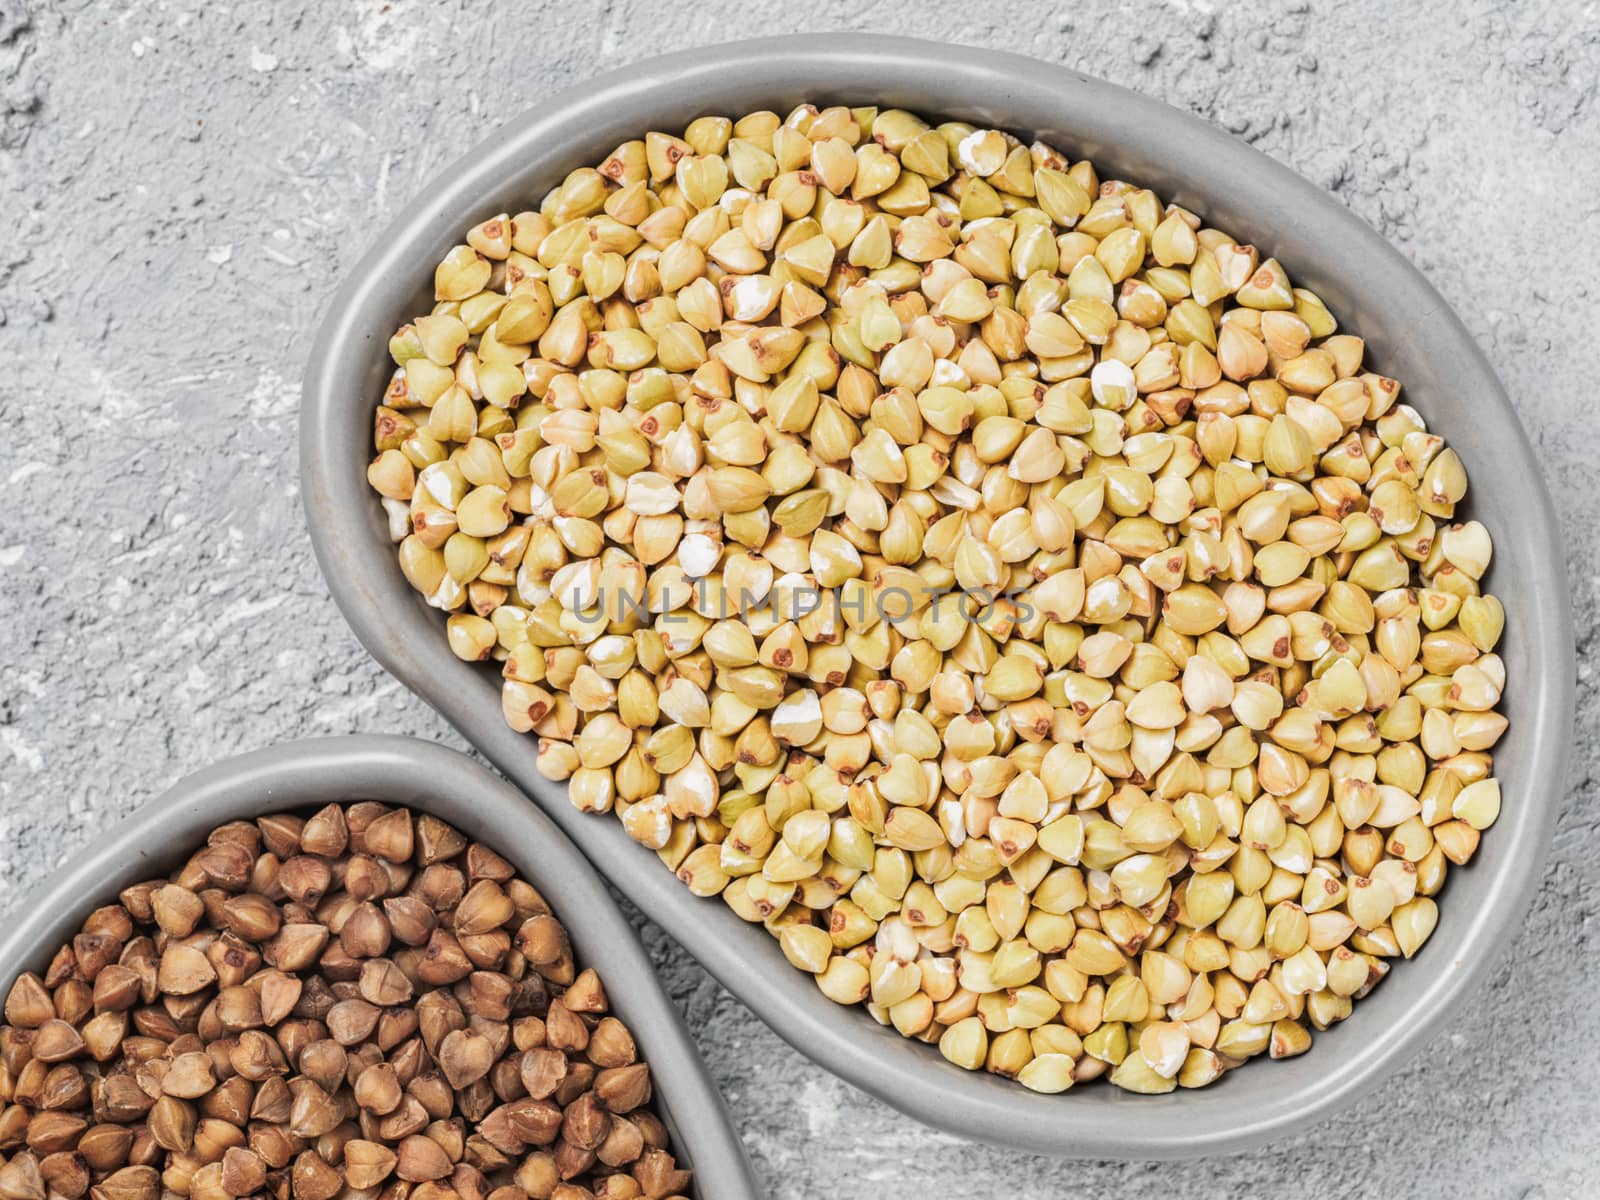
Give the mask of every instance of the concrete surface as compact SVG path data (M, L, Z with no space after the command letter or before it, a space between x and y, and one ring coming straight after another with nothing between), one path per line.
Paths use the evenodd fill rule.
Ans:
M369 729L460 740L366 659L325 593L305 538L294 476L297 384L319 310L339 278L403 202L460 149L551 90L662 49L808 27L910 32L1031 53L1121 82L1211 118L1330 189L1412 256L1477 334L1519 405L1564 517L1583 653L1593 646L1600 548L1592 346L1600 285L1600 7L1594 3L1352 0L1218 6L1197 2L917 6L724 0L498 5L340 0L315 4L0 0L0 759L0 909L8 908L95 828L214 757L296 736ZM1362 1108L1260 1153L1185 1165L1060 1163L997 1152L931 1133L824 1074L778 1041L655 929L643 932L721 1081L775 1200L871 1193L877 1200L1042 1200L1065 1195L1559 1197L1592 1194L1600 1143L1592 1106L1600 1043L1594 959L1600 840L1590 787L1600 756L1594 667L1585 661L1572 788L1537 906L1498 978L1421 1058Z

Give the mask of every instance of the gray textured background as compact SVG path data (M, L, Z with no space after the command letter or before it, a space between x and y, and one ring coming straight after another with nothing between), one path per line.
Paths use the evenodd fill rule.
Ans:
M1410 255L1457 309L1497 367L1541 452L1565 527L1582 653L1592 646L1597 586L1594 330L1600 293L1600 4L1362 0L1227 6L1203 3L931 4L914 21L869 4L738 2L502 5L332 0L294 16L291 4L0 0L0 836L0 910L97 828L212 758L294 736L393 730L460 745L446 725L370 663L329 601L310 555L298 502L294 446L299 377L320 307L393 213L458 151L552 90L660 50L805 27L906 32L1025 52L1116 81L1208 117L1326 187ZM1042 1200L1068 1194L1567 1197L1594 1193L1600 1028L1594 956L1600 837L1589 786L1599 758L1594 669L1581 663L1579 745L1563 817L1535 909L1496 979L1422 1056L1362 1107L1263 1152L1187 1165L1060 1163L989 1150L928 1131L810 1066L649 925L643 934L719 1079L775 1200L871 1193L877 1200Z

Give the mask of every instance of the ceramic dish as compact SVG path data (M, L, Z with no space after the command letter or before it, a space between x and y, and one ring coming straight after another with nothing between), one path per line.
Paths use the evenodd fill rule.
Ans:
M671 1131L676 1155L694 1171L697 1200L749 1200L762 1194L717 1091L635 936L599 878L559 830L510 786L454 750L399 737L345 737L292 742L223 761L181 781L84 849L30 895L0 934L0 987L25 970L43 971L56 947L78 930L84 918L127 886L176 868L219 824L275 812L369 799L432 813L505 855L523 876L548 898L571 937L577 961L598 968L614 1011L628 1026L651 1069L658 1111Z
M1425 1045L1515 934L1536 888L1559 802L1574 701L1574 641L1558 530L1534 454L1498 381L1460 322L1420 274L1375 232L1301 177L1203 121L1116 87L1021 57L900 38L811 35L722 45L641 63L581 84L508 123L446 171L383 234L334 299L306 373L302 420L304 497L317 554L335 597L364 645L384 666L433 705L551 815L610 879L787 1040L830 1070L924 1121L957 1133L1034 1152L1091 1156L1173 1157L1240 1148L1298 1129L1361 1096ZM1406 397L1459 452L1473 481L1469 510L1490 528L1498 552L1488 584L1506 605L1507 733L1495 750L1505 810L1470 867L1451 874L1430 945L1358 1005L1354 1014L1295 1060L1252 1063L1209 1088L1145 1098L1098 1085L1041 1097L995 1075L965 1074L929 1048L876 1025L864 1011L837 1008L783 958L775 941L719 903L696 899L613 819L580 815L534 768L535 742L503 724L498 673L457 661L446 645L443 620L402 579L379 501L366 484L373 411L392 368L385 346L392 330L430 305L433 266L473 222L527 206L574 167L598 162L617 144L648 129L681 130L695 115L788 109L801 101L905 107L924 116L994 125L1092 159L1105 174L1135 180L1274 254L1366 343L1374 368L1403 381Z

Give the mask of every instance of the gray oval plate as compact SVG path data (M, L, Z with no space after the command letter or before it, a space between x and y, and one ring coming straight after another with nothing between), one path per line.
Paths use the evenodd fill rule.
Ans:
M1242 1148L1297 1129L1362 1095L1427 1043L1517 930L1539 877L1559 801L1574 704L1574 640L1558 529L1534 454L1495 375L1440 295L1375 232L1301 177L1203 121L1106 83L1021 57L893 37L804 35L719 46L632 65L565 92L504 126L450 168L384 233L334 299L307 369L302 414L303 494L317 555L335 597L360 639L381 664L433 705L553 817L603 872L789 1042L834 1072L922 1120L953 1132L1033 1152L1088 1156L1175 1157ZM1043 1098L994 1076L967 1074L859 1012L838 1009L784 959L771 938L718 903L695 899L612 819L582 816L534 768L534 742L503 725L496 672L458 662L446 647L442 620L402 580L378 502L365 483L373 410L392 368L384 348L392 329L431 305L432 267L473 222L530 205L570 169L598 161L620 142L647 129L680 129L696 115L786 108L803 101L889 106L999 126L1093 159L1103 171L1143 183L1283 260L1294 282L1317 289L1348 330L1365 336L1373 364L1404 383L1404 395L1459 451L1472 477L1472 508L1496 537L1496 563L1489 582L1506 606L1507 734L1495 751L1505 810L1471 867L1453 872L1432 941L1299 1059L1250 1064L1209 1089L1142 1098L1095 1086Z
M749 1200L762 1194L724 1105L638 940L592 868L550 820L512 787L455 751L409 738L360 736L295 741L222 761L179 782L81 851L30 896L0 934L0 998L22 970L43 971L56 947L72 936L92 909L114 902L120 889L178 867L220 823L281 811L368 799L430 812L500 852L550 901L570 935L579 963L600 970L613 1010L632 1030L651 1069L660 1114L673 1135L675 1153L694 1170L699 1200Z

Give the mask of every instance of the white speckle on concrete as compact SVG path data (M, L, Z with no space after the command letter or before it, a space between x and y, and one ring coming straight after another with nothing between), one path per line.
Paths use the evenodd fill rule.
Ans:
M37 772L43 769L44 759L42 752L30 744L16 727L0 727L0 748L4 748L14 760L28 771Z
M98 425L127 421L146 415L148 411L148 402L128 390L105 369L98 366L90 366L88 370L90 385L90 395L95 401L89 417Z
M390 174L393 163L393 155L386 151L380 158L372 197L373 207L378 210L383 210L386 203Z
M340 55L373 72L385 72L412 62L425 21L431 34L450 36L448 23L441 29L436 14L424 12L405 0L355 0L355 24L353 31L341 23L336 29L336 44ZM509 10L505 19L526 22L538 22L538 15L524 8L520 17Z
M298 408L301 392L299 382L286 379L275 369L267 368L259 375L249 393L247 408L250 416L258 421L291 415Z
M256 48L252 48L250 59L251 69L259 73L269 73L276 70L279 64L278 58L274 55Z
M232 259L233 248L231 244L221 244L210 247L206 253L207 261L215 265L224 265Z
M840 1091L842 1085L836 1083L831 1086L820 1081L811 1080L806 1082L799 1090L796 1106L805 1121L809 1136L819 1140L834 1130L838 1126Z
M295 736L377 729L463 745L445 723L371 662L342 621L311 558L296 488L298 380L328 298L393 217L451 160L507 117L600 70L731 36L824 29L905 32L904 6L739 0L686 3L343 0L307 5L0 0L0 401L6 448L0 478L0 911L99 828L215 758ZM1358 1107L1261 1151L1187 1164L1055 1163L937 1135L826 1074L780 1041L638 913L641 934L717 1078L740 1092L733 1115L775 1200L871 1194L872 1200L1055 1200L1064 1195L1236 1200L1240 1195L1556 1199L1591 1195L1600 1126L1581 1118L1600 1066L1596 928L1600 915L1600 713L1595 625L1600 606L1600 443L1588 356L1600 277L1600 36L1592 0L1288 0L1272 5L1086 0L1050 8L930 0L915 7L918 35L1017 51L1102 76L1225 125L1337 196L1416 261L1474 334L1520 408L1562 517L1580 633L1580 714L1570 792L1535 908L1495 977L1413 1064ZM45 471L65 470L82 502L42 501ZM295 69L252 70L250 46Z

